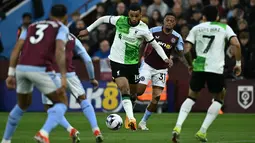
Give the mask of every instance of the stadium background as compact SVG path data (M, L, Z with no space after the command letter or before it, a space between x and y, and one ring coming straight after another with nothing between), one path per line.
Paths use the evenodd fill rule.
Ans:
M232 53L236 52L226 44L226 65L225 70L227 90L227 94L223 110L225 114L218 117L218 118L210 129L208 137L210 142L219 143L255 143L255 138L254 134L255 130L255 115L246 113L255 113L254 93L255 79L255 41L254 37L255 29L255 0L163 0L159 10L161 12L153 12L155 7L153 0L108 0L0 0L0 131L0 137L2 135L9 112L16 103L16 96L15 91L10 91L6 89L5 83L8 67L8 61L11 51L20 32L25 26L23 17L30 19L30 14L32 22L48 18L50 7L54 4L60 3L64 4L68 7L69 23L70 30L73 34L77 35L80 30L84 29L99 17L109 14L112 15L127 15L126 11L130 2L138 2L142 4L143 19L150 27L162 24L162 16L159 14L166 12L163 10L174 12L177 16L177 25L174 29L178 32L185 38L191 28L200 22L201 16L201 11L204 5L211 4L216 5L220 12L221 22L229 24L237 34L242 46L242 63L244 72L241 77L235 77L232 73L232 69L235 63ZM92 88L88 81L88 77L84 64L76 57L73 59L76 66L76 71L85 89L87 95L91 100L97 113L98 122L104 134L106 142L111 143L129 143L127 142L138 143L142 142L151 143L155 142L163 143L170 142L171 131L174 126L180 106L185 99L188 93L189 74L187 68L179 61L175 60L174 67L169 70L169 75L167 85L161 99L160 105L157 112L171 112L171 114L165 113L153 115L147 125L152 129L148 132L139 132L133 133L122 129L117 132L108 131L104 123L106 117L109 113L122 111L120 100L120 94L115 85L111 80L111 72L107 58L114 33L114 28L110 25L101 25L91 33L87 38L80 39L93 59L95 67L96 77L100 82L100 87L96 90ZM33 103L28 111L31 111L24 116L16 132L12 142L17 143L28 143L32 142L31 138L44 120L46 115L43 111L41 100L40 91L34 89ZM66 115L70 122L81 131L81 136L82 142L91 142L94 140L91 135L88 122L84 118L82 114L74 111L78 111L80 107L75 103L74 99L69 98L69 111ZM198 113L192 113L186 122L181 141L185 143L196 143L193 137L195 132L200 125L204 117L204 114ZM197 102L192 111L205 113L211 102L212 98L206 88L201 92L201 97ZM137 120L140 120L150 98L151 94L151 89L149 85L147 91L139 100L135 110ZM69 142L67 133L61 128L57 128L52 134L51 141L55 143L62 143ZM124 118L124 114L118 113Z

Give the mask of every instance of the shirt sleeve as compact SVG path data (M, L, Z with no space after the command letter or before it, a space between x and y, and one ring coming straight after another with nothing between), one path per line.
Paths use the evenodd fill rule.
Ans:
M95 78L94 69L93 63L90 56L88 54L85 49L85 48L80 41L76 38L75 39L75 49L74 49L76 54L80 56L80 57L84 63L85 65L90 79L94 79Z
M62 25L59 29L58 34L57 32L56 40L61 40L65 42L65 44L68 40L69 30L66 26Z
M230 26L227 25L226 30L226 38L229 40L233 37L237 36L236 35Z
M177 49L180 51L184 50L183 45L184 47L184 43L182 38L179 34L179 37L177 45Z
M22 30L22 31L20 35L19 39L24 40L26 39L27 35L27 30L26 29Z
M148 29L147 27L146 32L145 30L143 34L145 39L145 40L147 43L151 43L154 39L152 32L152 29Z
M116 25L117 20L121 17L119 16L104 16L99 18L87 28L88 32L90 32L101 24L106 23L113 24L111 25Z
M190 31L186 39L186 41L191 43L194 44L195 42L195 30L196 32L195 27L193 27Z

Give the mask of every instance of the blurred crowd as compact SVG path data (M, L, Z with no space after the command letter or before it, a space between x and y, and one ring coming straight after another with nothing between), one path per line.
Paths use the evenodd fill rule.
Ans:
M80 18L81 16L79 12L73 12L72 17L73 22L69 27L70 32L77 36L81 30L86 29L86 27L97 19L105 15L123 15L127 16L127 10L130 3L140 3L142 12L142 21L146 23L150 28L156 26L162 25L164 15L168 12L173 12L177 18L177 24L174 30L181 34L184 40L186 38L191 28L200 23L202 18L202 10L204 5L212 5L217 6L218 10L219 10L220 22L230 25L239 38L241 44L243 61L243 78L255 78L255 6L255 0L109 0L105 3L101 3L97 4L96 11L93 16L92 19L86 20ZM102 63L108 63L102 61L107 60L110 53L110 47L113 41L115 31L114 26L107 24L102 24L90 33L89 36L79 39L82 43L93 60L101 60ZM225 72L227 78L233 78L232 69L235 64L235 58L233 57L235 50L226 44L226 63ZM23 24L19 29L26 27L31 21L31 15L27 14L23 14ZM106 67L103 71L108 70Z
M251 33L255 33L255 0L145 0L108 0L105 4L101 3L97 5L95 17L92 21L86 21L88 24L94 21L98 18L105 15L127 15L127 10L130 3L136 2L141 4L142 14L142 21L146 23L150 28L156 26L162 25L164 15L168 12L173 12L177 18L177 23L175 30L181 34L184 40L186 38L191 28L200 23L202 18L202 12L203 6L210 4L218 7L220 19L220 22L225 23L231 26L238 37L241 43L243 59L243 76L246 78L255 78L255 36ZM87 37L81 40L94 60L102 59L106 59L109 54L110 48L114 35L114 27L107 24L102 24ZM226 67L225 73L228 78L232 78L232 69L235 64L235 61L233 56L234 48L230 47L226 45ZM80 30L85 29L87 25L84 21L80 19L80 14L76 12L72 15L74 22L70 27L70 31L75 35L78 34Z

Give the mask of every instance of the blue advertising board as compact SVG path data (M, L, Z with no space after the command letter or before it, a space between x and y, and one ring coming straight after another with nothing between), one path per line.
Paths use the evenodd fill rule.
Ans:
M85 89L87 98L90 100L94 108L97 112L118 112L122 110L121 98L121 94L117 88L115 83L111 82L101 81L99 83L99 88L95 89L94 90L92 86L89 82L85 81L86 82L82 82L82 84ZM7 89L4 81L0 81L0 111L10 111L16 104L17 98L16 92ZM41 93L35 88L33 92L32 103L28 110L29 111L34 111L39 112L44 110L42 103ZM68 111L80 111L80 106L77 102L76 104L76 99L68 94L69 103L69 107Z

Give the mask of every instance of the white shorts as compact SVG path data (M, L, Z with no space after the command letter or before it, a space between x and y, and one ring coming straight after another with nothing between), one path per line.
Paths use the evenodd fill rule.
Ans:
M73 72L71 73L67 73L67 88L71 95L72 96L74 96L77 100L79 96L84 95L85 95L85 91L79 79L75 73ZM53 104L47 97L42 94L42 102L43 104L47 104L49 105ZM60 84L59 82L59 86L60 88ZM61 75L57 76L60 77L60 76Z
M168 70L169 69L161 69L159 70L155 69L147 64L148 63L143 62L142 66L141 67L139 72L140 74L140 82L138 83L147 85L150 80L152 81L152 85L155 86L163 87L164 89L166 82L166 78Z
M16 70L16 78L17 90L16 88L17 93L24 94L32 93L34 86L39 89L39 91L43 93L44 94L49 94L57 90L57 86L56 83L60 81L60 78L53 73L40 72L36 72L22 71Z

